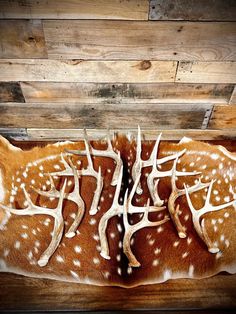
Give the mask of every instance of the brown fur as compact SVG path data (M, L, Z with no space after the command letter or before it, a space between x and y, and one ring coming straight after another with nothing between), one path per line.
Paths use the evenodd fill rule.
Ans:
M210 238L218 242L221 252L216 254L209 253L204 242L199 238L192 224L191 215L185 196L180 197L176 202L180 207L181 211L180 220L187 229L187 239L180 239L171 220L159 227L145 228L135 233L132 249L142 267L129 269L127 257L123 254L121 245L123 238L124 230L122 217L114 217L109 221L107 232L111 259L107 260L101 257L99 251L98 224L101 217L111 206L115 188L110 184L115 167L114 163L110 158L94 157L93 161L95 170L101 167L104 184L102 195L105 201L100 201L100 209L95 216L89 215L89 209L96 186L96 180L91 177L84 177L80 178L81 195L86 205L85 215L75 237L70 239L63 237L58 248L45 267L39 267L36 262L51 240L50 233L53 227L53 219L45 215L23 216L17 216L12 214L7 223L0 229L0 258L3 271L19 273L30 276L48 277L60 280L75 281L100 285L116 285L128 287L144 284L162 282L170 278L182 278L186 277L201 278L211 276L221 271L235 272L236 228L235 224L236 212L233 206L219 211L205 214L206 226ZM28 163L50 155L59 154L55 160L47 161L41 163L44 173L56 171L54 167L57 163L63 169L60 159L60 153L67 149L84 149L84 142L70 143L60 146L56 146L52 144L42 148L36 147L28 151L16 150L5 139L0 138L0 167L5 196L2 203L8 205L10 200L13 185L18 187L12 206L16 208L24 208L25 197L20 186L23 182L34 203L56 208L57 200L50 201L47 197L41 197L33 190L31 186L42 189L42 185L46 185L47 177L40 177L41 170L36 166L29 167L26 178L23 174ZM181 157L176 169L190 171L196 170L202 172L203 176L202 182L208 182L214 178L222 182L215 181L213 191L219 192L211 195L211 204L216 205L225 203L224 198L232 200L233 196L230 189L236 194L236 155L228 153L232 158L227 157L218 147L195 141L176 144L172 143L161 143L158 158L169 155L186 148L187 152ZM129 182L131 169L135 159L136 141L129 142L125 136L118 136L113 142L113 147L119 149L124 163L124 184L121 194L123 198L127 186L130 191L134 182ZM150 196L147 186L145 173L150 173L151 167L143 169L141 180L143 191L141 196L136 195L133 200L133 205L144 206ZM159 192L161 198L167 201L171 191L170 178L165 178L160 181ZM76 206L69 201L65 201L63 211L64 220L68 222L67 229L74 220L69 215L76 211ZM201 208L204 204L203 196L207 193L202 190L195 193L191 198L195 208ZM154 142L142 142L142 158L147 159L151 153ZM182 189L184 183L192 185L198 176L178 177L177 186ZM167 209L162 212L148 214L151 221L161 220L168 213ZM73 156L72 160L74 164L80 159L85 169L87 165L86 157ZM105 149L107 144L102 141L97 141L92 144L96 149ZM130 222L134 223L140 220L139 214L128 215ZM161 171L171 169L173 161L163 164ZM63 179L58 178L55 185L60 189ZM4 210L0 209L0 221L4 220L5 214ZM57 256L63 257L64 262L58 262ZM73 181L71 186L67 187L67 191L73 190ZM75 251L76 246L81 247L81 252ZM20 241L20 247L16 248L16 241ZM211 159L214 154L218 155L218 159ZM45 222L47 218L51 219L49 225ZM78 275L77 280L70 271ZM21 182L17 182L17 178L21 178ZM33 178L35 184L30 183ZM97 221L92 223L91 218ZM73 264L76 259L77 265ZM35 245L39 242L40 246Z

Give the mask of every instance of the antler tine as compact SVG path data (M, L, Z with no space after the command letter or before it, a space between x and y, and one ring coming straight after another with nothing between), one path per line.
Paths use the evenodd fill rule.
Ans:
M180 157L185 153L187 149L183 149L183 150L172 155L160 158L161 159L157 159L157 165L160 165L164 163L175 159Z
M93 164L90 152L90 144L88 138L87 132L85 128L84 129L84 139L86 154L88 162L88 168L93 169L94 169L93 166Z
M51 176L72 176L73 174L71 168L67 162L66 161L63 155L63 153L61 153L61 160L65 168L65 169L61 171L55 172L50 173Z
M128 194L127 190L124 198L123 215L123 221L125 229L125 232L123 240L123 251L124 253L127 257L129 261L129 266L134 267L140 267L140 264L132 252L130 244L131 239L134 233L143 228L156 226L164 223L170 219L167 217L160 221L153 222L149 221L148 216L149 211L150 199L148 200L147 204L148 205L141 209L145 210L144 211L144 214L142 218L138 223L134 225L130 225L128 221L129 203L128 199L127 198L127 192Z
M107 138L108 150L113 151L113 149L111 141L110 132L109 127L107 130L107 137L106 135Z
M205 203L207 206L210 205L210 200L212 188L215 181L216 180L211 180L208 190Z
M98 230L100 241L101 246L101 250L100 254L103 258L108 259L110 259L108 242L107 239L106 234L106 230L109 219L116 215L123 212L121 206L118 201L121 188L122 179L123 175L123 164L120 169L118 180L113 200L113 202L109 210L107 210L101 218L99 224Z
M135 182L138 175L141 171L142 167L141 152L142 152L141 135L141 130L139 125L138 128L137 140L136 155L136 159L133 165L132 170L132 178L134 182ZM143 191L140 185L140 183L137 187L136 192L137 194L141 195Z
M97 181L97 187L95 192L94 195L93 201L89 212L91 216L96 214L98 210L98 206L103 186L103 179L101 173L101 168L100 166L98 170Z

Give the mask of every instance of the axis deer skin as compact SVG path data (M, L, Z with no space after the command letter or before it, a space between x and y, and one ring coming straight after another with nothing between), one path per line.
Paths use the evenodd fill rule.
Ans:
M171 279L184 278L200 279L214 275L222 271L232 274L236 272L236 155L222 147L184 138L178 143L162 142L159 133L156 141L144 141L139 128L137 134L131 138L121 134L95 141L90 141L85 131L83 141L73 142L60 142L26 150L15 147L4 138L0 136L0 271L20 274L26 276L97 285L110 285L126 287L158 283Z

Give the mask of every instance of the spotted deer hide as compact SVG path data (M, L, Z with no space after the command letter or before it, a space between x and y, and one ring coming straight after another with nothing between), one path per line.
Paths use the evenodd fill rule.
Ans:
M236 155L219 146L214 146L184 138L177 144L169 142L160 142L160 135L155 142L141 141L141 133L138 129L137 138L128 139L125 135L117 135L111 139L90 142L85 132L85 141L75 142L62 142L24 151L12 145L4 138L0 137L0 270L27 276L99 285L113 285L129 287L145 284L160 283L173 278L200 278L208 277L223 271L230 273L236 272Z

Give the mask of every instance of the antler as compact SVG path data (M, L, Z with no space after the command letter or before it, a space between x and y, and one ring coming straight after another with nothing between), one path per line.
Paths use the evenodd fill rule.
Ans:
M176 174L177 170L176 169L178 160L178 156L174 161L172 169L171 183L172 191L169 197L168 202L168 208L170 216L176 227L178 234L180 238L184 238L187 236L185 230L186 232L186 229L181 223L179 219L179 206L178 204L176 209L175 207L175 203L177 199L178 198L186 193L185 189L178 189L176 185ZM199 179L197 183L193 186L189 187L188 192L191 193L198 191L209 186L211 184L209 183L202 183L200 179Z
M117 215L125 213L124 212L124 204L122 205L119 204L119 196L121 187L123 172L123 165L120 170L120 171L113 201L113 202L110 208L101 218L99 224L99 234L101 245L101 251L100 253L102 257L106 259L110 259L109 252L109 248L107 239L106 234L106 230L109 219ZM139 213L143 213L144 211L142 207L134 206L133 206L130 201L128 211L129 214ZM137 188L138 183L140 179L141 174L137 177L130 194L131 200ZM150 206L149 211L152 212L156 212L165 209L165 207L162 207Z
M38 265L42 267L47 265L50 258L57 248L61 240L63 234L64 226L64 220L62 214L62 210L66 184L67 184L67 180L65 180L62 188L60 192L58 203L57 207L52 209L48 208L41 207L34 204L31 199L24 187L23 189L26 199L28 203L28 207L24 209L14 209L4 205L0 205L6 211L16 215L30 215L30 216L39 214L40 215L44 214L52 216L54 219L54 226L52 234L52 239L47 249L43 253L38 261Z
M83 200L80 194L79 177L76 169L71 160L69 160L70 168L72 170L74 178L74 187L73 191L69 193L65 193L64 198L73 202L77 205L78 209L77 214L74 220L74 221L65 235L68 239L74 237L83 217L85 212L85 205ZM49 197L60 197L60 193L56 188L53 180L51 174L48 174L49 176L50 181L51 185L51 189L48 191L42 191L38 189L34 188L33 189L39 194L43 196Z
M162 206L164 201L160 199L157 189L159 181L153 181L159 178L168 177L172 175L172 170L166 171L158 171L157 166L162 164L180 157L185 153L186 149L169 156L164 157L157 159L159 145L162 133L159 134L156 141L149 159L147 160L142 160L141 157L142 148L141 145L141 131L138 125L137 145L136 154L136 159L133 165L132 170L132 178L134 183L142 168L152 166L152 170L147 179L147 182L150 194L153 201L154 205L158 206ZM178 176L187 176L200 174L196 172L181 172L177 171L176 174ZM136 191L138 194L142 194L142 190L140 184L139 184Z
M160 225L164 223L169 220L169 217L165 217L163 220L159 221L151 222L148 218L150 199L148 201L147 206L143 207L140 207L140 211L144 211L144 214L141 220L137 223L133 225L130 225L128 219L129 208L131 204L131 194L129 198L128 197L128 189L125 194L124 203L123 210L124 208L123 217L123 221L125 229L125 232L123 240L123 251L127 257L129 261L129 266L132 267L138 267L141 265L138 261L134 255L131 250L130 243L132 237L134 233L143 228L148 227L152 227Z
M98 172L95 171L93 165L92 159L89 151L89 147L87 142L85 140L85 145L87 154L88 166L86 169L76 170L77 171L79 175L90 176L94 176L97 180L97 186L94 195L93 199L89 213L91 214L89 215L94 215L96 214L98 210L98 206L101 194L103 187L103 179L101 173L101 169L99 166ZM63 157L63 153L61 156L62 162L65 168L64 170L58 172L54 172L50 174L53 176L70 176L74 175L73 170Z
M92 147L88 139L88 135L87 134L86 129L84 129L84 139L86 147L86 150L67 150L67 152L72 154L79 155L87 155L87 148L88 148L91 155L99 157L107 157L112 158L116 162L116 166L111 183L112 187L113 186L117 185L120 169L122 165L122 160L120 156L120 152L116 153L113 149L110 137L109 129L107 132L107 143L108 145L106 150L98 150Z
M188 189L185 184L184 186L185 188L188 205L192 214L192 218L194 227L200 238L204 241L207 246L210 253L216 253L220 251L220 250L216 245L215 243L212 243L208 235L207 234L205 226L205 221L204 217L200 222L201 217L206 213L220 210L232 205L236 204L236 200L233 200L227 203L221 205L215 206L213 206L210 202L210 198L213 185L215 181L216 180L212 180L209 186L204 206L201 209L197 210L194 208L190 198Z

